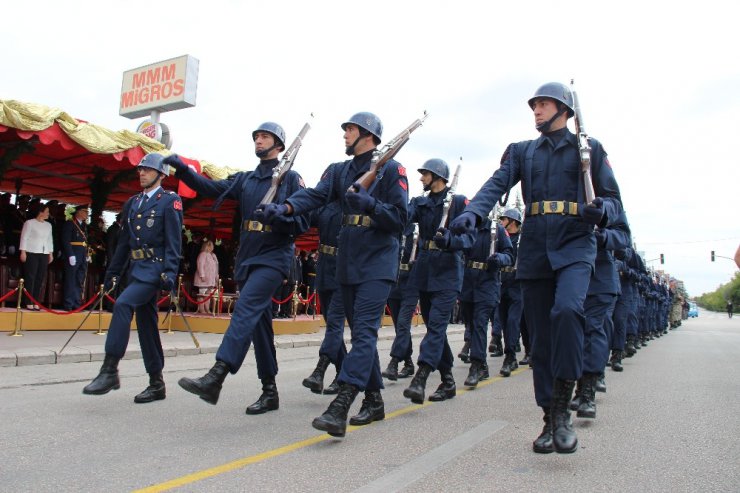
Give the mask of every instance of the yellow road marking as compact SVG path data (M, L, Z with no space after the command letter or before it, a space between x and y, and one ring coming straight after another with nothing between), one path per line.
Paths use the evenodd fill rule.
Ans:
M234 461L186 475L141 489L136 489L134 493L155 493L162 492L222 474L279 456L334 438L327 434L322 434L262 453L238 459ZM387 414L385 419L391 419L436 403L426 401L422 404L413 404ZM506 377L498 376L486 380L479 383L477 388L483 387L504 379ZM355 426L347 425L347 434L367 426ZM526 368L520 368L512 372L512 376L525 371ZM460 389L456 393L463 394L472 390Z

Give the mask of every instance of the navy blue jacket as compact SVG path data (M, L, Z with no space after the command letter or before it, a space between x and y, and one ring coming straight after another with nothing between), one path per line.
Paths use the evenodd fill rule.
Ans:
M450 235L450 244L446 250L428 249L422 248L426 243L433 240L442 220L444 199L447 195L448 187L440 192L414 197L411 206L413 213L409 220L418 223L419 234L416 260L410 274L409 285L421 291L431 292L452 289L458 291L462 289L463 273L463 264L462 253L463 249L472 247L475 238L474 234ZM448 216L448 224L463 211L467 203L466 196L454 194Z
M339 237L339 255L337 261L337 279L340 284L352 285L372 280L387 280L393 282L397 280L399 268L399 253L400 237L407 223L408 184L405 168L395 160L388 160L367 192L376 200L375 208L368 213L352 209L345 197L348 188L368 170L373 151L368 151L350 160L329 165L316 187L298 191L285 201L292 206L294 214L303 214L333 201L340 202L343 215L355 215L363 213L372 219L369 227L355 226L342 226Z
M129 261L129 275L138 281L155 284L159 284L163 273L174 282L176 278L180 262L183 218L182 201L176 193L160 188L140 209L139 206L143 193L138 194L128 199L122 210L123 223L115 252L106 273L106 279L115 276L120 277L128 259ZM145 250L143 259L131 259L131 250Z
M68 258L74 256L78 265L82 262L86 262L87 252L87 223L80 224L73 218L64 223L61 236L62 248L65 263L68 263ZM85 243L85 245L71 245L71 242L80 243Z
M338 202L335 201L311 212L311 225L318 228L320 244L332 247L337 247L339 234L341 229L342 215L341 208ZM336 279L337 261L337 252L332 255L326 253L320 252L316 268L316 291L335 290L339 287Z
M472 268L466 264L471 261L486 263L490 255L491 237L491 221L487 218L477 232L476 239L473 247L465 250L465 265L463 285L459 299L464 302L489 302L495 304L499 303L501 291L500 272L498 268L494 270L490 268L484 270ZM500 254L501 266L508 266L513 265L514 261L513 247L509 236L504 227L497 223L495 254Z
M177 172L175 176L199 193L211 197L230 198L239 201L240 216L242 221L238 250L235 265L235 280L240 281L246 279L250 266L257 265L269 266L280 271L285 278L289 276L291 263L294 255L294 239L308 229L308 217L304 215L295 215L291 217L281 217L273 223L271 232L248 231L244 226L246 221L253 220L255 211L270 186L273 168L278 164L277 160L261 161L254 171L236 173L223 180L211 180L201 176L189 168ZM285 175L278 189L275 202L281 203L289 196L304 186L298 173L292 170Z
M628 248L631 243L630 230L626 220L626 216L623 211L615 222L607 228L601 229L600 235L603 235L604 243L599 245L598 248L594 271L592 273L588 291L588 295L603 294L621 294L621 285L615 262L613 251Z
M500 167L478 192L465 210L477 215L479 219L487 217L497 201L517 183L521 181L524 201L527 205L540 201L564 201L585 203L580 171L581 165L576 137L569 130L565 129L564 137L555 145L547 135L542 135L536 140L510 144L502 158ZM517 279L535 279L553 276L552 271L583 260L594 266L596 250L593 226L583 221L580 216L553 214L528 216L522 226L517 268ZM590 139L592 161L591 166L595 195L603 199L606 219L605 226L615 220L621 211L621 201L618 185L608 161L606 152L598 141Z
M390 299L402 299L404 294L408 294L410 289L414 289L408 287L408 281L410 274L410 258L413 248L415 223L408 222L404 231L402 239L402 246L400 256L401 258L400 263L407 266L407 270L399 270L398 280L392 289L388 297ZM409 205L409 216L411 216L413 211L413 206L411 202Z

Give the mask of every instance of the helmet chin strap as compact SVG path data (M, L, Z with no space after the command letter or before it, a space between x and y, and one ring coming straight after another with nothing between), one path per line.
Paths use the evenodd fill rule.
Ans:
M550 129L551 125L563 114L565 110L565 106L561 104L556 114L550 119L546 122L540 124L536 126L537 130L542 133L547 133Z
M346 147L345 152L348 156L354 155L354 151L355 147L359 141L363 136L361 133L357 138L351 145Z
M273 144L272 146L267 149L266 149L259 151L255 151L256 156L261 159L263 159L268 156L270 152L278 146L277 144Z

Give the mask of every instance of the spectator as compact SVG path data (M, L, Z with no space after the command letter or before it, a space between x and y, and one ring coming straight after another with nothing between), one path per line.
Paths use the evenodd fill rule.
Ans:
M213 289L217 285L219 272L219 262L214 252L214 245L213 241L207 239L202 242L201 251L197 258L197 267L193 283L199 290L198 301L202 301ZM204 303L198 305L197 313L209 313Z
M23 225L19 243L20 259L23 265L25 285L32 298L38 302L41 300L41 288L44 282L48 264L53 261L53 240L51 223L46 222L49 216L49 206L41 205L35 218L27 220ZM39 306L27 298L27 303L26 307L30 310L40 310Z

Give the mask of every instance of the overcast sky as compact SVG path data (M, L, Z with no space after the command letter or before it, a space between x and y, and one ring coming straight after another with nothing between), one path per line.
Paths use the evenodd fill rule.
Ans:
M620 186L636 243L648 260L665 253L665 270L685 281L691 296L709 291L733 277L735 263L721 258L711 264L710 250L731 258L740 241L737 156L735 149L740 111L740 64L736 61L740 44L733 2L674 2L658 8L658 2L556 2L326 1L93 2L73 1L11 2L3 5L2 79L0 97L55 106L77 117L115 130L136 128L139 122L117 115L123 71L186 54L200 60L196 107L162 114L174 138L174 152L226 166L252 169L256 164L250 132L263 121L275 120L285 127L290 142L312 112L316 116L294 167L311 187L329 163L345 159L340 123L357 111L373 111L384 121L386 141L428 110L430 117L396 158L409 169L412 195L422 193L414 170L430 157L444 158L453 168L463 158L459 191L471 197L496 168L508 143L537 137L527 100L542 82L576 80L587 131L604 144Z

